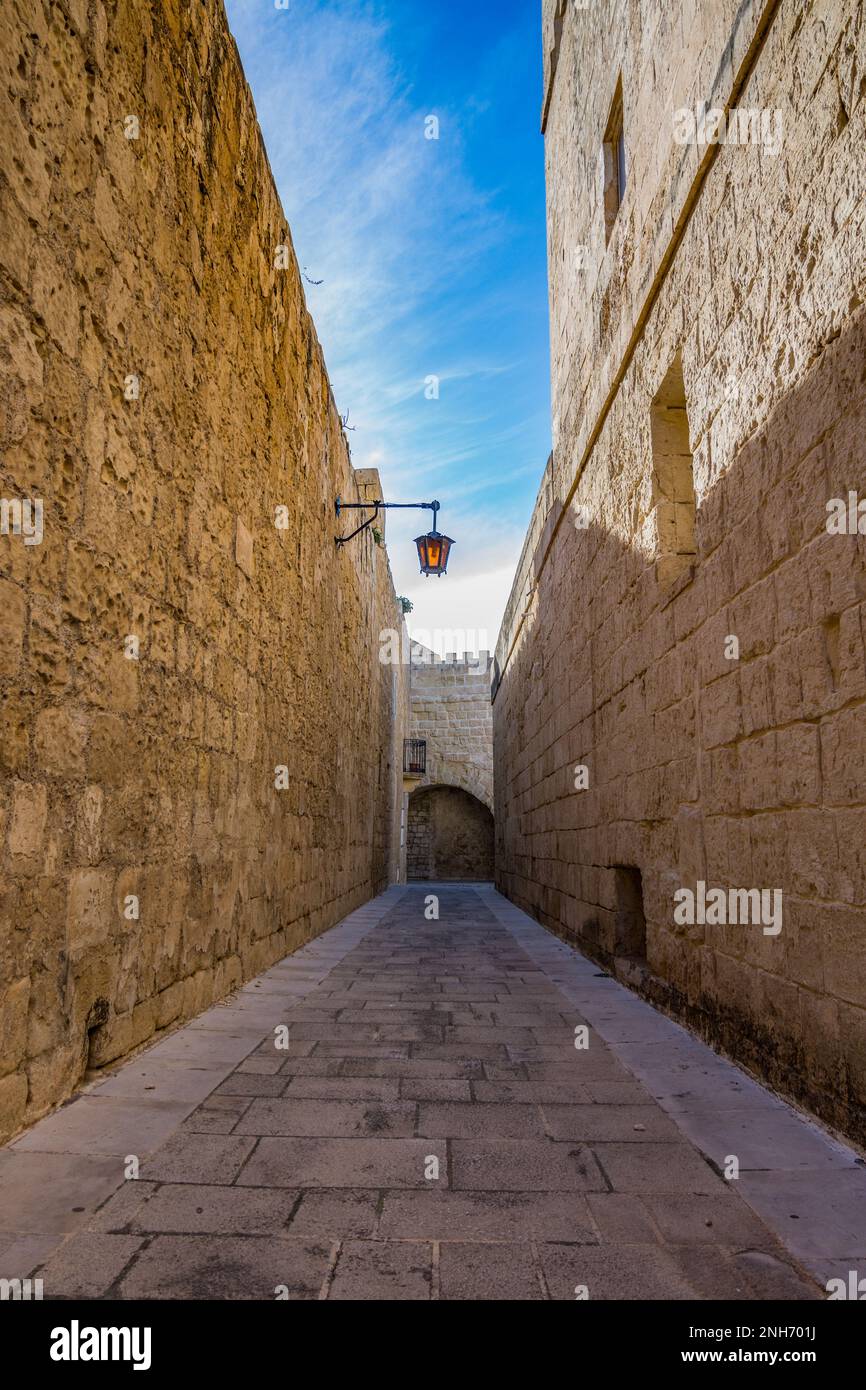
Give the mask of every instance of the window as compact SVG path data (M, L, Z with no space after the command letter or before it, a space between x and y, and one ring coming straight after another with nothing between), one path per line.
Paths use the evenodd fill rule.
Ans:
M403 750L403 771L405 775L424 777L426 770L426 740L420 739L404 739Z
M696 499L681 355L677 354L652 404L651 421L653 477L652 484L652 503L655 514L657 546L657 576L661 582L672 582L693 564L696 556Z
M622 81L620 76L617 85L603 142L604 184L604 209L606 242L609 242L626 187L627 174L623 103Z
M646 921L644 907L641 869L631 866L614 866L616 899L614 955L646 960Z

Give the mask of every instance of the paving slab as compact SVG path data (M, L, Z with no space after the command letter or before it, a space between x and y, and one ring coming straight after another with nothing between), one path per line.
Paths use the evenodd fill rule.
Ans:
M228 1183L234 1181L255 1147L256 1139L246 1136L178 1132L141 1166L140 1174L144 1179L161 1182L204 1183Z
M511 1243L491 1244L464 1243L443 1243L439 1257L439 1276L440 1298L449 1301L540 1301L546 1297L540 1267L531 1245Z
M677 1110L677 1125L717 1166L724 1166L729 1155L737 1158L740 1171L770 1171L777 1175L786 1172L850 1169L859 1168L857 1155L814 1127L803 1124L800 1117L781 1106L772 1124L757 1122L755 1108L752 1104L746 1108L728 1107L719 1110L695 1107Z
M142 1233L249 1234L280 1234L285 1232L299 1200L299 1193L285 1189L248 1188L232 1185L161 1184L136 1207L125 1227L130 1232Z
M285 1096L292 1102L303 1099L321 1099L333 1101L352 1100L395 1102L401 1098L399 1079L367 1077L313 1077L293 1076L284 1090ZM405 1095L402 1099L414 1099Z
M367 1301L372 1300L430 1301L433 1281L433 1254L431 1246L420 1242L382 1242L347 1240L342 1245L328 1297L335 1300Z
M239 1120L252 1103L252 1098L240 1096L226 1096L212 1095L187 1117L181 1126L181 1130L204 1134L230 1134Z
M387 1135L412 1136L415 1132L417 1106L410 1102L384 1102L372 1100L357 1101L287 1097L283 1099L255 1099L234 1128L233 1134L260 1135L284 1135L294 1137L346 1137L366 1135Z
M170 1102L153 1096L134 1100L123 1097L100 1097L84 1095L74 1099L13 1143L12 1151L18 1153L47 1153L85 1155L114 1155L120 1160L131 1154L142 1157L161 1145L177 1128L195 1106L191 1100Z
M738 1182L738 1190L760 1217L780 1234L786 1247L823 1282L831 1276L824 1273L832 1262L840 1258L866 1278L866 1200L863 1189L863 1169L822 1171L816 1185L816 1174L802 1171L786 1174L783 1182L775 1172L744 1173Z
M18 1235L14 1233L3 1233L0 1239L0 1279L26 1279L39 1269L43 1268L48 1259L61 1244L63 1237L57 1234Z
M577 1105L582 1104L591 1105L593 1101L588 1086L577 1083L532 1081L519 1079L501 1079L497 1081L476 1080L471 1083L474 1101L484 1104L496 1104L509 1103L539 1105L548 1104Z
M113 1292L116 1297L130 1299L261 1300L317 1300L332 1262L332 1252L327 1244L264 1236L164 1235L158 1236L142 1250Z
M252 1098L257 1097L279 1097L285 1092L290 1082L290 1077L282 1072L268 1072L264 1073L239 1070L223 1080L216 1090L215 1095Z
M455 1140L451 1145L453 1173L453 1185L456 1189L505 1192L510 1191L581 1191L605 1189L606 1182L592 1151L583 1145L548 1141L523 1141L507 1139L487 1139L483 1141Z
M390 1192L385 1194L378 1232L383 1238L422 1238L437 1240L529 1241L539 1239L595 1244L599 1241L598 1229L591 1216L586 1197L572 1192L472 1192L439 1191L411 1194Z
M768 1230L750 1208L730 1190L709 1195L644 1195L642 1201L663 1239L673 1244L727 1245L739 1248L760 1248L771 1244Z
M94 1157L77 1153L62 1154L22 1151L7 1147L0 1152L0 1230L20 1235L51 1234L63 1235L85 1224L89 1214L119 1186L123 1177L122 1167L114 1157Z
M510 1139L543 1139L545 1134L542 1114L537 1106L504 1103L483 1105L472 1103L430 1103L420 1103L417 1127L417 1134L443 1138Z
M87 1095L95 1099L114 1098L149 1102L153 1100L164 1102L199 1102L211 1093L225 1077L224 1069L193 1068L168 1062L135 1066L131 1064L105 1080L88 1088Z
M660 1227L641 1197L628 1194L607 1191L587 1194L587 1207L602 1243L609 1241L615 1244L650 1244L663 1242ZM556 1233L547 1239L560 1240L565 1239L561 1234Z
M76 1241L63 1245L39 1271L43 1282L43 1298L49 1300L57 1298L92 1299L101 1298L122 1274L145 1242L142 1237L120 1234L81 1232Z
M291 1220L291 1235L319 1240L339 1241L348 1238L370 1237L378 1232L380 1200L378 1190L356 1190L331 1190L307 1191L303 1194Z
M424 1101L442 1101L469 1102L473 1099L471 1083L465 1080L403 1077L399 1082L401 1100Z
M581 1141L587 1143L607 1143L614 1141L645 1143L655 1140L675 1140L679 1138L678 1128L659 1107L650 1104L613 1106L596 1103L584 1105L566 1105L545 1103L541 1108L541 1114L547 1134L553 1139Z
M556 1300L583 1301L611 1300L636 1301L652 1300L669 1301L691 1300L695 1297L694 1287L684 1274L672 1252L655 1245L627 1244L620 1245L607 1242L601 1247L551 1244L540 1247L540 1261L550 1297Z
M434 1157L438 1163L441 1183L447 1182L447 1152L443 1142L426 1139L266 1138L258 1141L254 1152L239 1178L240 1183L255 1185L283 1185L302 1188L424 1188L431 1180L424 1175Z

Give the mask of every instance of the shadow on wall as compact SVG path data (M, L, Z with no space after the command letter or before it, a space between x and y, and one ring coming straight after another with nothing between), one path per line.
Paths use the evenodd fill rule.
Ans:
M409 797L407 849L407 876L410 881L435 880L492 881L494 868L494 820L490 811L480 800L461 788L441 785L416 789Z
M809 376L745 445L698 507L693 541L678 526L679 494L659 497L684 536L679 564L661 564L597 524L579 530L570 512L562 521L514 650L502 674L494 707L494 782L496 798L496 884L509 898L713 1042L856 1139L866 1134L866 535L828 531L828 502L866 493L866 315L861 313L845 336L827 346ZM781 891L779 930L760 913L702 912L699 885L731 892ZM616 480L609 439L628 437L616 408L593 459ZM678 911L680 889L692 892L694 910Z

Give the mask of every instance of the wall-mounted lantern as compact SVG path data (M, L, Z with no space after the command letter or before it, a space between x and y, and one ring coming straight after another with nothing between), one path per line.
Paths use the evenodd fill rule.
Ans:
M372 514L354 531L343 537L335 537L337 546L342 546L366 529L376 520L379 510L391 508L428 509L433 511L433 530L425 535L417 537L415 541L420 565L420 572L426 576L432 574L440 576L446 573L450 549L454 543L452 539L438 532L436 525L437 513L441 504L435 500L429 503L402 504L385 502L380 500L368 503L345 503L338 497L335 504L337 517L344 510L373 509Z

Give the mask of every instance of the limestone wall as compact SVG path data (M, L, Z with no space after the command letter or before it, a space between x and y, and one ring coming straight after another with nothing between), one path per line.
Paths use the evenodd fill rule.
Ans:
M439 784L463 788L493 810L493 754L491 692L491 659L487 651L459 657L453 655L443 660L417 642L412 642L409 670L410 737L426 741L426 775L416 785L425 786Z
M0 488L2 499L42 498L45 530L40 544L0 535L0 847L0 1138L71 1093L87 1065L102 1065L206 1006L376 893L398 875L406 675L378 663L378 633L401 624L386 556L368 534L338 552L333 502L379 489L374 475L355 477L247 87L221 4L131 0L5 0L0 12Z
M492 813L481 801L459 788L440 786L417 788L409 798L407 873L409 880L492 881L494 869L494 841Z
M866 163L866 14L860 0L825 5L757 3L571 5L545 0L545 97L554 439L496 652L494 726L498 887L554 930L575 939L634 986L862 1142L866 1109L866 535L828 533L828 501L866 494L866 316ZM652 408L664 404L680 363L696 504L695 554L673 536L663 484L665 445ZM783 921L777 935L752 924L675 920L675 893L698 885L782 891ZM770 113L781 143L677 144L673 113L700 103ZM628 174L622 205L606 240L604 139L621 79ZM635 950L635 883L642 893L647 942Z

